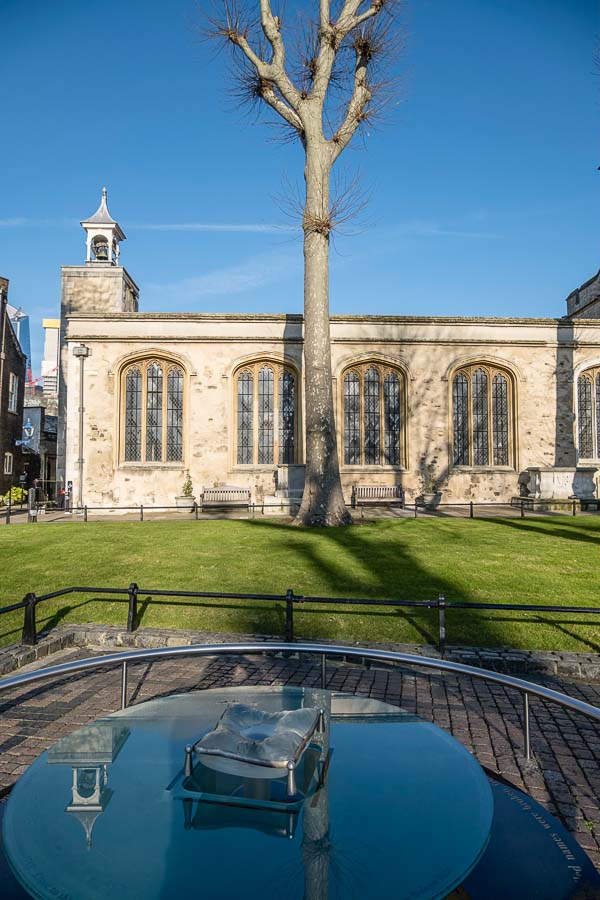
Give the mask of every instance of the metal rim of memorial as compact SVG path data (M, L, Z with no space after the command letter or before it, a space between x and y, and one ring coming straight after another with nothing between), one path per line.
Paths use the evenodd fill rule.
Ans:
M501 685L520 692L523 700L524 757L528 762L531 758L529 699L531 695L588 717L600 723L600 708L557 691L516 677L445 660L392 651L319 644L275 642L245 642L226 644L189 645L128 651L64 663L5 678L0 681L0 692L32 683L93 669L121 665L121 709L127 708L127 689L128 665L148 660L153 661L184 656L209 657L244 655L306 654L321 657L321 686L326 687L326 672L327 658L393 665L406 665L469 677Z

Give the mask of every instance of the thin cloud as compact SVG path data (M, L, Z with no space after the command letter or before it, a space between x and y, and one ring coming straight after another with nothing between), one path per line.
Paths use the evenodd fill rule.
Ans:
M179 304L191 303L210 297L239 294L255 290L274 283L299 267L300 254L287 253L273 253L249 259L238 265L214 269L201 275L168 283L150 283L145 289L145 293L150 293L157 298L177 300Z
M28 227L35 228L58 227L72 227L79 224L79 221L68 219L34 219L21 216L16 217L0 219L0 228L11 228Z
M449 227L435 222L427 221L413 220L396 226L393 230L396 235L405 237L430 238L445 237L471 239L495 239L501 236L491 232L475 230L467 230L453 227Z
M135 224L128 226L130 230L193 232L226 233L251 233L266 234L289 233L297 230L297 227L276 224L244 223L235 224L207 223L191 222L187 223L159 223Z
M0 219L0 227L5 228L17 227L26 225L30 224L30 220L23 217L17 217L11 218Z

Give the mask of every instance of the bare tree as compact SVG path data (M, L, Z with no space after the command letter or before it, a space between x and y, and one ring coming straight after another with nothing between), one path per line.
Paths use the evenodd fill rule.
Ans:
M332 197L331 176L333 167L362 124L368 123L386 100L388 82L376 79L380 60L389 58L390 40L396 33L394 16L399 0L304 0L315 8L315 19L284 27L281 10L274 12L272 0L215 0L216 14L210 18L209 35L223 40L235 53L238 98L272 109L284 126L287 135L299 139L305 154L302 224L304 236L304 372L306 451L306 475L303 499L295 524L318 525L343 525L352 521L343 499L337 449L332 381L329 310L329 262L330 238L338 219L347 216L347 203Z

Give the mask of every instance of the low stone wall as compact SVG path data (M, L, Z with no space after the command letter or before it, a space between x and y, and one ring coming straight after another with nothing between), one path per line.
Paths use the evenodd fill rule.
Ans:
M84 625L61 625L41 637L38 644L33 647L17 644L8 646L0 651L0 676L5 676L25 666L48 657L48 665L52 665L52 654L68 647L96 648L102 652L116 651L128 648L135 649L202 644L281 640L281 636L147 628L130 633L118 626ZM553 675L600 682L600 655L558 651L514 650L507 648L485 648L448 646L444 659L498 672L524 676ZM350 646L386 650L436 658L440 657L437 648L430 645L353 642ZM298 639L306 643L346 644L342 641Z

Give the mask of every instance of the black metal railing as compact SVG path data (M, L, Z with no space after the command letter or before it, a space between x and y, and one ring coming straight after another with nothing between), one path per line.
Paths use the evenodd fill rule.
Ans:
M393 508L402 510L405 515L414 517L454 515L472 519L493 517L494 511L503 512L503 517L517 517L524 518L528 516L563 515L577 516L580 512L600 512L600 499L593 498L586 500L571 499L563 503L560 509L536 509L524 498L514 498L511 502L481 501L450 502L427 505L418 500L403 503L401 507L392 503ZM241 510L254 516L258 513L263 515L271 510L300 507L300 499L292 498L286 501L282 500L278 503L228 501L203 503L194 502L188 506L142 504L118 506L114 505L104 506L85 505L81 507L60 508L54 504L36 503L27 510L29 523L39 522L40 513L48 511L58 514L81 517L84 522L88 523L90 514L137 513L140 521L144 521L148 514L154 511L175 511L195 516L195 520L207 513ZM380 504L374 502L356 507L353 512L364 520L370 509L379 510L390 505L383 498ZM19 504L8 503L1 513L8 525ZM23 509L23 504L18 508Z
M321 657L321 688L328 689L327 659L398 666L415 666L428 672L432 670L445 674L465 676L519 691L523 702L522 724L523 728L523 750L526 761L531 759L530 718L529 700L530 695L547 702L555 703L565 709L588 717L596 723L600 723L600 709L586 702L541 685L503 674L459 663L392 651L331 645L299 643L294 645L294 653ZM49 667L0 679L0 692L57 677L68 677L90 670L121 665L121 709L126 709L129 704L128 687L128 666L145 661L155 662L163 659L187 657L198 658L256 654L263 655L289 654L289 643L274 642L244 642L233 644L194 645L126 651L59 664Z
M135 581L126 588L73 586L39 595L34 592L27 593L22 601L0 608L0 615L20 610L24 611L22 642L28 645L36 645L38 638L36 612L39 604L58 597L76 593L93 595L96 600L107 595L127 603L127 629L131 634L139 627L138 603L140 594L149 599L153 597L211 600L238 600L248 602L273 602L283 604L285 609L284 640L290 644L295 641L294 618L295 606L310 604L317 606L352 606L394 608L412 608L430 610L437 615L438 649L441 655L445 654L447 638L447 613L451 610L519 612L587 615L600 615L600 608L559 604L473 602L456 600L448 601L444 594L439 593L435 598L419 600L306 596L298 593L291 588L282 594L192 591L161 589L142 589ZM313 610L304 608L304 612L309 613Z

